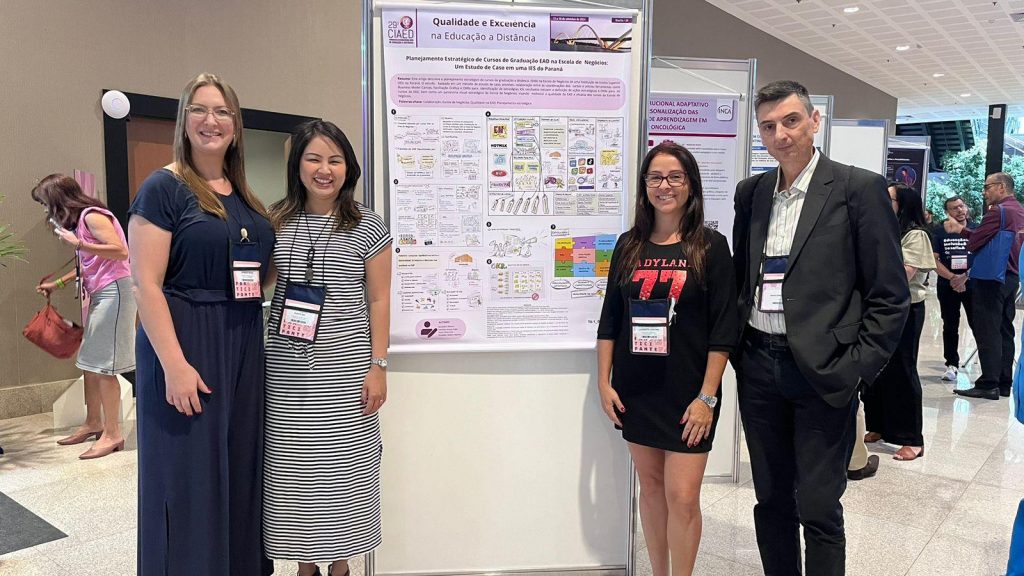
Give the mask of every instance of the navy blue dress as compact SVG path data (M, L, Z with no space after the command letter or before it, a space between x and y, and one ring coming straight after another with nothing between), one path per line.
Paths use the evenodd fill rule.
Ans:
M202 211L194 194L168 170L161 169L147 177L129 211L173 234L163 289L178 341L186 358L213 392L200 395L203 413L188 418L166 401L164 370L144 329L140 326L137 339L137 426L139 473L138 576L249 576L273 573L272 564L265 558L261 545L264 369L262 308L259 301L233 301L230 290L229 241L238 241L245 226L249 239L258 242L262 269L265 273L276 237L269 222L247 206L237 192L221 198L230 216L226 221Z

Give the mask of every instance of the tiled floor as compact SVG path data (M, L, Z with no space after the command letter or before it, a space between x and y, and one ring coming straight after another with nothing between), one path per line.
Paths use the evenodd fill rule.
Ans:
M937 303L930 299L921 351L921 374L924 387L924 416L927 457L905 464L890 459L895 448L878 444L869 449L883 457L877 477L851 484L844 499L847 524L849 576L876 576L956 574L960 576L995 576L1005 572L1011 526L1018 502L1024 495L1024 427L1014 422L1008 401L968 400L952 396L950 383L941 382L941 338ZM55 447L50 414L0 421L0 440L9 453L0 459L0 490L68 534L67 538L0 557L0 576L127 576L135 573L136 463L133 431L129 428L127 450L96 461L80 462L75 458L84 447ZM752 520L753 491L746 468L739 484L707 483L703 489L704 531L696 574L740 576L761 574ZM637 574L651 574L641 537L637 552ZM279 563L278 574L293 575L293 567ZM962 350L973 350L973 340L965 335ZM968 386L967 374L961 375L960 387ZM352 574L362 573L358 562Z
M939 307L932 294L927 303L927 318L922 338L919 370L923 386L925 457L907 463L891 460L896 447L883 444L869 445L869 450L882 458L877 476L850 484L843 500L847 531L847 575L852 576L932 576L945 573L961 576L992 576L1005 574L1012 525L1019 501L1024 497L1024 427L1013 419L1010 401L969 400L951 395L952 383L940 381L943 368ZM742 469L740 484L705 484L702 493L704 529L695 575L733 575L762 574L751 516L755 498L747 467ZM961 354L976 349L965 320L961 322ZM640 538L636 572L643 576L652 573ZM967 388L980 369L974 362L970 375L962 371L957 387Z

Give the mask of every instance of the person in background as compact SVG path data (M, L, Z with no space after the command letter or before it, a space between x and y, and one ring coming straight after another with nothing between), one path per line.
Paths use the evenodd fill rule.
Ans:
M704 225L703 189L697 162L689 151L674 142L664 142L651 149L640 166L634 226L619 238L613 254L597 337L598 384L603 410L628 444L640 481L640 514L654 576L682 576L692 574L701 537L700 488L719 415L723 372L738 333L734 274L726 238Z
M378 411L386 400L391 276L391 237L382 218L353 199L361 171L347 136L333 123L316 120L299 125L292 137L285 198L271 207L271 217L279 236L272 260L278 277L270 314L266 380L266 441L264 475L264 544L270 558L298 561L298 576L320 575L318 562L329 562L330 576L348 574L348 560L371 551L381 543L380 492L381 440Z
M1024 209L1014 196L1014 182L1012 177L1003 171L988 176L983 187L985 202L988 207L979 226L974 230L955 222L950 228L968 239L967 250L975 255L969 287L974 319L972 328L977 344L982 373L970 389L954 389L955 394L966 397L996 400L1010 395L1015 348L1013 323L1016 311L1014 303L1019 283L1019 254L1024 238ZM1005 262L1005 280L981 279L974 273L979 251L988 247L999 234L1010 234L1012 238Z
M864 396L864 402L867 432L863 442L871 443L881 440L900 446L893 458L905 462L924 455L922 403L922 391L917 366L920 338L925 318L925 300L927 293L924 283L927 273L936 267L925 219L920 193L902 183L891 183L888 192L901 229L901 244L903 264L910 289L910 309L897 347L883 370Z
M72 434L56 442L61 445L75 445L92 438L98 439L79 459L99 458L124 448L124 438L120 427L121 389L117 375L135 370L135 338L136 304L131 288L128 246L123 229L118 221L102 202L86 195L74 178L61 174L51 174L43 179L31 192L32 198L44 206L60 240L76 249L80 265L55 281L41 282L36 291L48 297L51 293L81 279L83 293L89 294L89 306L82 343L77 355L76 366L83 370L86 411L85 422Z
M972 229L976 228L976 223L968 221L968 208L960 197L954 196L946 199L944 205L947 217L945 221L934 227L932 234L932 246L938 278L936 292L940 307L942 323L943 355L946 366L941 380L956 382L960 363L959 348L959 331L962 307L966 314L968 325L972 325L973 312L970 302L971 293L966 289L970 255L967 249L967 240L960 235L959 230L965 227Z
M137 349L137 432L139 451L138 576L256 576L274 572L261 550L262 507L264 354L261 278L265 275L276 237L263 207L245 178L242 116L235 91L213 74L200 74L187 84L179 100L172 163L145 179L130 209L129 234L133 278L141 320Z

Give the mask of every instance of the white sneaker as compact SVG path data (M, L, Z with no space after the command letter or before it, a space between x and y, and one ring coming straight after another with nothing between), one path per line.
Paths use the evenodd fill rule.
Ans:
M947 365L944 373L942 377L942 381L957 381L958 372L956 367Z

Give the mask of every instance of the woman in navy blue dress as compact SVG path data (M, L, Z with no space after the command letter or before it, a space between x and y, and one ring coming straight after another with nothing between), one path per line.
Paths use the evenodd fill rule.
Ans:
M276 239L263 207L245 180L240 106L233 90L215 76L201 73L187 85L179 103L174 145L174 162L147 177L130 208L129 239L133 277L141 322L137 340L137 427L139 458L138 576L249 576L273 573L261 546L264 358L261 283Z

